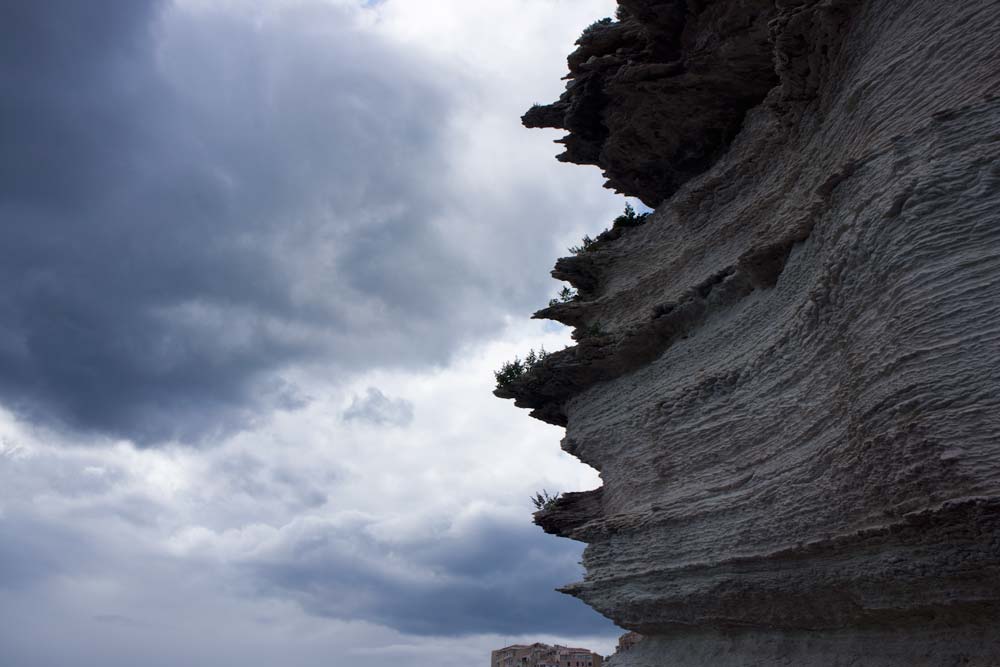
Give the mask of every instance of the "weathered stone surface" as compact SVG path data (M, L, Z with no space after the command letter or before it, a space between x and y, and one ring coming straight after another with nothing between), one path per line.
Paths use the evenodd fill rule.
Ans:
M781 77L803 93L816 83L807 66L796 66L804 58L796 34L809 26L812 13L796 4L788 10L776 8L773 0L743 0L739 2L720 2L627 0L621 3L622 21L595 24L584 33L569 60L568 90L552 105L532 107L521 119L527 127L552 127L570 130L560 160L601 166L608 178L608 187L637 197L654 207L690 178L704 170L720 156L737 132L748 109L760 103ZM782 21L786 64L776 72L771 34L775 21Z
M737 630L692 632L685 636L663 636L643 639L625 654L617 655L604 663L608 667L661 667L665 665L701 665L715 667L802 667L814 665L828 665L841 667L994 667L996 639L989 628L936 628L910 625L905 633L871 629L856 629L821 633L769 631L743 632Z
M571 131L565 159L602 166L616 187L660 205L646 224L575 258L561 260L554 274L581 287L581 298L537 313L576 326L579 344L556 354L503 392L542 419L568 427L563 448L600 470L605 485L597 491L570 495L535 518L547 531L587 542L585 579L564 589L647 640L614 660L615 667L682 665L1000 665L1000 429L1000 4L992 0L824 0L623 2L623 21L594 28L571 59L571 87L557 104L528 112L527 125L560 125Z

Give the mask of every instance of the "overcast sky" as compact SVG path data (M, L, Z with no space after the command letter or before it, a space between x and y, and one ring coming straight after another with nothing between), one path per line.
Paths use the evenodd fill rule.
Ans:
M560 451L558 430L491 396L494 368L531 347L559 348L570 341L564 328L527 319L561 288L547 273L566 247L602 230L625 203L604 189L598 171L555 162L557 133L521 129L518 116L532 104L557 98L571 45L586 24L613 13L614 0L17 0L0 4L0 516L0 664L16 667L391 665L462 667L487 661L489 650L514 641L560 641L610 652L618 630L589 608L551 589L580 578L580 545L544 534L530 523L532 492L594 488L598 474Z

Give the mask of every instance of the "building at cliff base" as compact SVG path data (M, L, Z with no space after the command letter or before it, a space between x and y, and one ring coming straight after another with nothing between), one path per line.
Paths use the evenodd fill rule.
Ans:
M642 635L635 632L627 632L619 637L617 645L616 653L623 653L633 648L636 644L642 640Z
M552 646L540 643L536 643L529 645L521 645L517 644L493 651L491 655L491 667L601 667L603 661L602 656L585 648L566 647L558 645Z

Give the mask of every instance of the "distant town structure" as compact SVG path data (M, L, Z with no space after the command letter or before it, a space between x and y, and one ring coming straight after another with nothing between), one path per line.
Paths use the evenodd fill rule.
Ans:
M616 653L622 653L628 651L644 637L640 634L635 632L627 632L619 637Z
M602 656L587 649L568 647L558 645L552 646L540 643L536 643L529 645L513 645L500 649L491 652L491 667L601 667L603 660Z

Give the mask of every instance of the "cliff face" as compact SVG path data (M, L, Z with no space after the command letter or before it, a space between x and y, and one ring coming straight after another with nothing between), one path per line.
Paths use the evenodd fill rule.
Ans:
M528 111L524 124L568 129L563 160L602 167L612 187L658 207L647 221L558 264L552 275L578 286L580 297L536 314L575 326L578 345L553 355L498 394L567 429L563 448L600 470L605 485L593 492L569 494L535 519L546 531L586 542L585 579L564 589L646 639L616 665L1000 665L1000 373L1000 4L992 0L670 0L620 0L620 19L590 28L571 57L568 90L556 103Z

